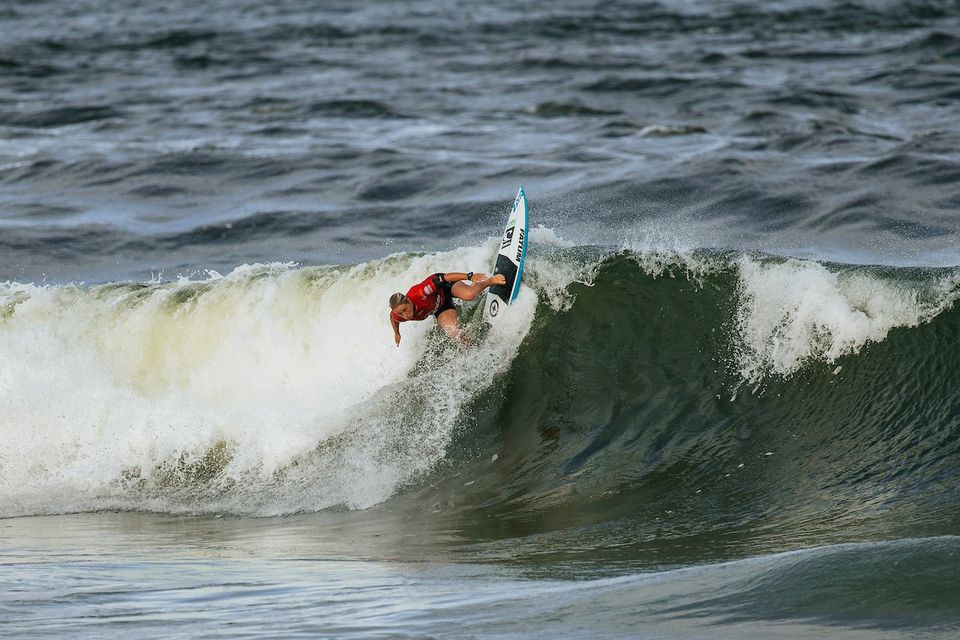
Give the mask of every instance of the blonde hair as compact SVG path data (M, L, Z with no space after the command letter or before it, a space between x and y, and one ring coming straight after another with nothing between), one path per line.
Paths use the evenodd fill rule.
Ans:
M410 302L406 295L398 292L394 294L390 297L389 303L391 310L395 309L398 306Z

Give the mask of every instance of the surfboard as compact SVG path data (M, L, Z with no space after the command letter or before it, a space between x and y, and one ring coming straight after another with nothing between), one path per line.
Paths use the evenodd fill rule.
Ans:
M505 275L506 285L494 285L488 289L485 300L484 319L490 324L503 314L504 309L516 299L521 283L527 247L528 223L528 205L522 185L516 197L503 234L493 273Z

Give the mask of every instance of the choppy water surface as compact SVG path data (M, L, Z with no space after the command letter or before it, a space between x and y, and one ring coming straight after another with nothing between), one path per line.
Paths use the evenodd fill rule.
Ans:
M858 261L953 264L956 251L959 19L953 2L865 2L487 3L317 3L283 0L278 2L130 3L122 11L107 3L13 3L2 14L0 103L3 245L9 277L100 280L145 275L156 269L231 268L244 262L284 259L354 263L397 250L449 248L490 236L487 221L522 181L537 202L537 219L581 243L617 243L626 235L654 234L672 243L775 250Z
M960 442L959 187L960 10L951 2L435 3L114 3L14 2L0 8L0 481L0 634L15 637L225 636L778 637L952 637L960 632ZM405 326L398 350L386 325L386 297L437 270L479 270L491 264L502 219L520 182L531 197L533 225L524 287L508 318L486 332L473 305L460 314L481 345L467 352L449 346L430 322Z

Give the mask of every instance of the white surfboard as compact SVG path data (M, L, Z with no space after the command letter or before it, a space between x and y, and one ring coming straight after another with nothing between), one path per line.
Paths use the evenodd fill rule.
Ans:
M484 319L491 324L502 314L505 308L516 299L521 283L527 247L528 223L528 205L524 191L521 185L513 205L503 235L493 274L503 274L506 279L506 285L496 285L489 288L486 295L484 309Z

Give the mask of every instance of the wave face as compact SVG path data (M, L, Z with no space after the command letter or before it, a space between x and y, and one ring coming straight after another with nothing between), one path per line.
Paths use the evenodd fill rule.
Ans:
M547 534L554 554L578 553L569 532L604 531L620 540L616 546L589 543L590 554L606 555L677 539L711 557L724 557L724 544L770 550L880 536L905 537L956 532L960 483L960 376L956 364L960 327L957 270L847 266L756 255L695 252L687 255L568 247L547 230L533 230L553 248L529 263L530 277L507 321L496 325L474 350L449 346L432 322L404 325L402 347L394 349L386 321L386 298L426 273L485 262L494 244L429 255L402 254L348 268L256 265L195 281L74 287L4 284L0 301L0 502L5 516L115 509L186 513L269 515L389 505L462 517L467 540L519 535L534 549ZM476 304L461 311L470 330L482 334Z
M626 253L601 260L588 286L576 283L567 288L574 301L564 312L545 311L512 365L506 399L485 397L477 431L488 434L487 451L497 446L501 458L466 475L480 477L478 495L511 535L549 534L550 542L529 540L530 549L558 557L603 556L612 561L643 553L685 561L681 554L719 559L747 548L756 553L834 542L955 533L958 519L956 496L960 486L960 409L956 356L960 327L955 271L911 271L841 266L766 257L702 256L664 264L661 257Z

